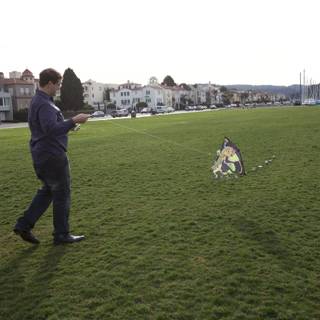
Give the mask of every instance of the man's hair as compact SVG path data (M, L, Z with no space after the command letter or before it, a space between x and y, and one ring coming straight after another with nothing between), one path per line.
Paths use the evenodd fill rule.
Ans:
M62 77L60 73L55 70L51 68L49 68L44 70L40 73L40 77L39 81L40 87L44 87L46 85L51 81L54 84L56 84Z

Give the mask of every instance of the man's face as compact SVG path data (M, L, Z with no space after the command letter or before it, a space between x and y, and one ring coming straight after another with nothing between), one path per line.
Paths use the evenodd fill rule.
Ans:
M49 84L50 96L52 96L52 97L56 95L56 93L60 88L62 79L61 81L61 79L56 82L58 83L55 83L55 84L50 81Z

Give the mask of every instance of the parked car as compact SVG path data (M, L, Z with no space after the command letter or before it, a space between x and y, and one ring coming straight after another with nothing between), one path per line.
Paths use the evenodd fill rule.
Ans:
M170 113L175 111L176 110L172 107L167 107L166 112Z
M151 111L151 114L162 114L167 112L167 107L165 106L155 106L157 107L153 107Z
M115 110L111 111L111 115L113 118L118 117L125 117L129 115L129 113L128 109L118 109L120 110Z
M95 117L104 117L105 115L106 114L102 111L96 111L90 116Z
M141 112L142 113L150 113L152 109L150 108L152 107L146 107L142 109Z

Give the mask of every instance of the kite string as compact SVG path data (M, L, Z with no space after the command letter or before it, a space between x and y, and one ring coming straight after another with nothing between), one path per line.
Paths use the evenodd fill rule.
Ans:
M203 154L211 156L211 153L207 153L202 151L195 148L186 147L185 145L181 144L171 140L161 138L158 136L141 131L127 126L121 125L115 122L116 121L111 121L113 124L119 127L131 130L132 131L154 138L155 138L161 141L170 143L183 148L187 150L193 151L199 153L199 154Z
M112 121L113 124L121 128L124 128L150 137L155 138L161 141L170 143L188 150L196 152L200 154L205 154L210 156L213 154L211 153L206 153L200 150L193 148L187 147L184 145L171 140L161 138L158 136L151 134L135 129L134 128L122 125L119 124L114 121ZM272 162L272 158L273 159L277 158L276 157L274 154L270 160L265 160L265 164L268 164ZM250 171L255 171L256 168L255 167ZM262 167L262 165L258 166L256 167Z

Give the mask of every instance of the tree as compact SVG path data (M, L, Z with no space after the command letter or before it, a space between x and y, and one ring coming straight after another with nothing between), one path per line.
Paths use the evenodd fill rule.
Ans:
M228 93L223 93L222 96L222 101L224 105L229 105L231 103L231 99L229 91Z
M211 105L211 95L210 91L206 91L206 104L207 106Z
M228 90L225 86L221 86L220 88L220 92L222 92L223 93L228 91Z
M247 92L242 92L240 95L241 103L244 104L246 103L249 96L249 93Z
M83 88L80 79L76 75L72 69L69 68L65 70L61 87L61 106L63 110L82 110L84 103L83 92Z
M107 87L104 91L103 97L104 95L103 99L108 102L110 101L110 89L108 88Z
M162 83L160 84L162 85L169 86L167 87L172 87L176 86L176 84L173 79L170 75L167 75L164 79Z

